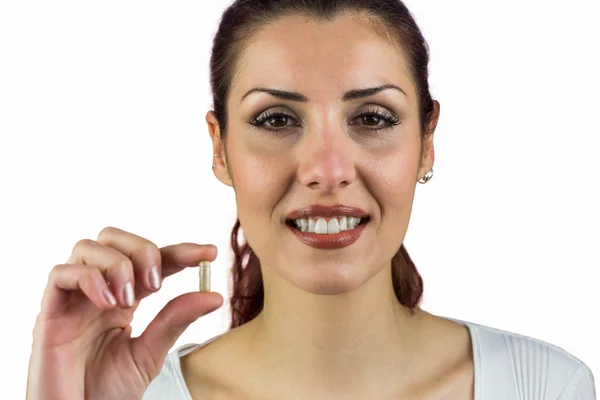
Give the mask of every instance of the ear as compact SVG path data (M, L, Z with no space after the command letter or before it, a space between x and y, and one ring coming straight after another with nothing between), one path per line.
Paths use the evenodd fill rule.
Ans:
M440 103L435 100L433 102L434 108L432 117L425 134L425 138L423 148L423 153L421 161L421 165L419 169L417 179L422 179L429 171L433 169L434 162L435 158L434 143L433 144L435 130L437 126L439 118L440 112Z
M213 153L213 164L214 166L213 171L218 180L228 186L233 187L233 182L228 167L225 151L225 144L221 137L220 128L215 113L211 109L206 116L206 121L208 125L209 133L212 141Z

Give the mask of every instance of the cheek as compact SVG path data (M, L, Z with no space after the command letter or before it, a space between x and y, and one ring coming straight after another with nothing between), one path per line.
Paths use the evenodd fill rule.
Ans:
M410 216L415 191L419 160L419 149L420 143L416 140L409 143L405 143L399 148L377 159L373 164L371 179L373 195L378 201L381 208L381 214L384 221L396 221L394 224L400 228ZM399 219L403 221L403 224L396 224Z
M286 162L278 157L266 157L262 155L255 155L249 154L246 149L245 153L234 156L235 163L231 166L234 178L237 209L244 234L253 248L257 249L261 247L260 243L267 240L273 224L279 224L280 222L277 216L273 215L278 203L285 193L285 188L291 184L286 176L292 176L285 171Z
M244 210L266 210L273 205L275 194L279 186L278 182L281 178L272 164L262 159L245 156L238 159L233 171L235 182L236 197L244 200L239 206Z
M413 154L403 154L402 157L395 157L384 164L380 164L380 168L377 175L382 189L387 197L390 196L398 197L399 200L404 198L413 192L416 183L415 179L417 172L418 164L417 157L414 157Z

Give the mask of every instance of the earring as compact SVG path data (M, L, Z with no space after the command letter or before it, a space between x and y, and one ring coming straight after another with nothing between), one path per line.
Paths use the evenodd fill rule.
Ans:
M428 181L432 179L433 175L433 169L432 169L422 178L418 180L419 183L424 184L428 182Z
M214 158L222 156L219 154L215 154L213 157ZM215 169L216 167L216 166L214 163L212 166L212 169Z

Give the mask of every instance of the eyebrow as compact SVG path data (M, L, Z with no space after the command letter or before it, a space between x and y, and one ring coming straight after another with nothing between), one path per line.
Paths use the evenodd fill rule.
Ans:
M392 84L386 84L381 86L369 88L351 90L345 93L342 98L343 101L348 101L371 96L387 89L395 89L401 92L406 96L407 96L406 92L401 88ZM301 102L309 102L308 98L300 93L266 88L253 88L244 95L241 100L242 102L249 94L256 92L262 92L267 93L275 97L280 99Z

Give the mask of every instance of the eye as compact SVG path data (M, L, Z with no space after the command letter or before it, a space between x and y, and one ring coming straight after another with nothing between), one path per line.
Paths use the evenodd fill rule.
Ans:
M375 109L370 109L363 112L356 117L351 121L350 125L356 125L353 121L359 119L362 124L369 129L374 130L387 129L400 124L401 122L398 117L386 111L382 111Z
M252 125L258 128L267 130L272 131L278 131L291 125L287 124L291 121L294 121L294 118L287 114L280 111L270 111L268 110L254 119L248 122ZM266 123L271 125L265 125Z
M363 125L370 130L379 130L391 128L401 123L398 117L389 112L376 109L368 109L350 121L350 125L357 125L352 121L359 119L360 121L359 125ZM268 110L254 119L247 122L255 127L270 131L280 131L291 126L299 126L299 123L292 124L295 120L292 116L280 111L272 111Z

